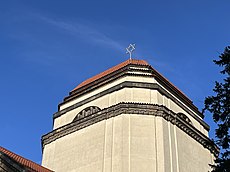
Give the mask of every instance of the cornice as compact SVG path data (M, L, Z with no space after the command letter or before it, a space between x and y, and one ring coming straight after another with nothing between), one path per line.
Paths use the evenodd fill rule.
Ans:
M124 88L144 88L154 90L156 90L167 97L173 101L184 110L199 122L205 129L209 130L209 126L201 119L196 115L197 113L200 117L201 115L201 114L196 108L195 111L196 114L195 114L190 110L174 97L170 94L162 87L159 84L155 83L137 82L125 81L121 83L108 89L101 92L85 99L66 108L57 112L53 115L53 119L54 119L61 116L66 113L87 103L88 103L101 97L116 91L120 90Z
M130 64L126 66L109 74L82 87L69 93L69 96L65 97L63 102L58 105L58 109L60 109L60 106L74 99L84 95L97 89L111 82L123 77L127 76L148 77L155 78L157 81L159 83L165 88L169 91L181 101L189 107L198 114L202 119L204 118L203 114L199 112L198 108L193 104L194 103L178 89L166 79L158 72L149 65L138 65ZM139 73L134 73L136 72L141 72Z
M153 77L153 76L150 69L147 68L147 67L149 66L137 66L140 68L136 69L131 68L136 66L132 64L130 64L126 66L109 74L82 87L69 93L69 96L65 97L63 102L59 104L59 106L76 98L92 91L113 81L117 80L119 78L126 76L134 76L149 77ZM142 72L145 71L145 73L138 73L140 74L130 73L131 72ZM144 67L146 68L148 69L147 71L143 70ZM149 74L147 75L146 73L148 72Z
M127 60L121 63L106 70L86 80L81 83L70 92L71 93L72 93L81 88L82 87L83 87L95 81L107 76L108 75L113 73L129 65L142 66L149 66L149 65L146 61L142 60L132 59L128 59L130 60Z
M46 135L42 136L42 147L60 138L72 133L89 126L104 120L123 114L127 114L148 115L161 117L168 121L179 128L187 134L206 148L217 157L219 152L218 147L206 136L198 130L190 123L184 119L181 115L178 115L166 107L162 105L151 104L129 103L125 103L123 102L104 109L98 112L90 114L90 115L79 118L77 120L70 123L66 125L54 130Z

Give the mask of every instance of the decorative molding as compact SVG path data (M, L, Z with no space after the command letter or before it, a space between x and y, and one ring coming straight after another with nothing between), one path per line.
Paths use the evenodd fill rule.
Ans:
M131 69L127 67L126 68L122 68L121 72L120 70L113 73L113 75L108 75L108 76L101 79L95 81L87 85L80 88L73 92L70 92L70 95L66 97L65 97L63 102L59 104L59 107L63 104L72 100L78 97L88 93L96 89L105 85L118 79L127 76L145 77L152 77L153 79L153 76L150 72L149 74L143 73L130 73L135 70ZM137 71L136 69L135 71Z
M76 115L76 116L73 121L74 122L78 120L86 117L93 114L98 112L102 110L98 107L96 106L91 106L89 107L88 107L84 109Z
M120 90L124 88L143 88L147 89L156 90L170 99L174 102L184 110L190 115L198 121L205 129L209 130L209 126L201 119L196 115L197 114L200 116L201 116L201 114L197 109L195 112L196 114L195 114L190 110L179 101L173 96L170 94L162 87L156 83L137 82L134 82L126 81L119 84L101 92L72 105L64 109L57 112L53 115L53 120L58 117L59 117L64 114L87 103L97 99L101 97L116 91ZM193 108L192 110L194 110Z
M177 113L177 116L180 116L180 118L192 125L193 125L191 121L185 114L181 113Z
M123 114L127 114L148 115L162 117L167 121L168 121L175 125L194 139L206 148L217 157L219 153L219 149L211 140L192 125L184 118L182 114L179 115L170 110L166 107L162 105L151 104L129 103L125 103L123 102L104 109L98 112L89 115L85 117L80 117L74 121L66 125L54 130L46 135L42 136L42 147L60 138L72 133L89 126L104 120Z
M164 87L168 90L175 96L180 99L183 103L190 107L191 109L199 114L201 118L204 118L203 114L200 113L198 109L188 97L186 96L177 88L165 78L158 72L149 65L142 65L128 64L128 65L105 76L86 85L80 88L69 93L69 96L65 97L63 102L58 105L59 110L60 106L78 97L90 92L119 78L126 76L130 76L149 77L154 78ZM134 72L139 72L138 74Z

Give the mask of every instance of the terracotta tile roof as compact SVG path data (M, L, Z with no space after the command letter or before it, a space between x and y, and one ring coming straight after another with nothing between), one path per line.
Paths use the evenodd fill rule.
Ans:
M76 91L81 89L85 90L81 87L88 86L93 82L103 78L104 77L115 72L120 69L130 64L137 65L146 66L151 69L155 79L164 86L170 90L175 94L180 97L187 103L196 111L200 114L203 119L203 116L199 111L198 109L188 97L173 84L156 70L149 64L144 60L129 59L103 72L88 79L81 83L70 92L70 96L63 100L67 101L74 97L73 95L74 95Z
M25 158L10 151L0 146L0 152L4 153L5 154L9 157L13 159L15 161L29 169L33 171L40 172L54 172L46 168L41 166L42 165L37 164L34 162Z
M157 71L153 68L152 67L149 63L144 60L130 59L128 60L127 60L107 70L92 77L86 80L81 83L70 92L73 92L78 89L84 86L85 86L90 83L99 79L124 67L130 64L138 65L149 66L150 66L152 70L153 70L155 75L156 75L167 82L168 83L177 90L183 95L187 97L186 95L175 86L167 79Z
M172 87L177 91L178 91L178 93L184 96L185 98L186 96L187 101L191 102L192 104L192 102L180 89L173 84L166 78L151 66L151 68L153 71L153 72L157 78L158 78L167 85L171 86Z
M130 64L141 65L145 65L145 66L149 65L146 61L142 60L130 59L128 60L123 62L103 72L88 79L81 83L75 88L70 92L72 92L86 85L103 77L120 69Z
M63 102L58 105L59 110L60 110L60 106L66 103L67 102L72 100L81 95L85 94L89 91L91 91L97 87L107 83L111 81L115 76L116 79L116 74L115 72L121 73L127 71L123 71L124 67L131 64L134 65L146 67L150 70L151 74L150 76L154 78L164 87L170 92L180 99L180 100L188 106L202 118L204 118L204 116L193 103L185 94L167 79L156 70L147 62L144 60L140 60L132 59L123 62L103 72L88 79L81 83L71 91L70 90L69 96L65 97ZM119 78L119 73L118 76Z

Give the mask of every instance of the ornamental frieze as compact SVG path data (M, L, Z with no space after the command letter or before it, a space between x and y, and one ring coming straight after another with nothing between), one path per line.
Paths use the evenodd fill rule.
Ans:
M47 134L42 136L42 147L44 148L45 145L50 143L60 138L72 133L89 126L104 120L123 114L148 115L161 117L168 121L179 128L183 131L206 148L217 157L219 152L218 147L205 135L193 126L189 118L185 114L179 113L175 113L163 105L139 103L126 103L122 102L104 109L100 110L100 108L93 106L87 108L83 110L76 116L72 122L66 125L56 129L51 132Z
M78 120L82 118L84 118L95 113L99 112L101 109L99 107L95 106L91 106L89 107L88 107L84 109L76 115L76 116L73 121L73 122Z

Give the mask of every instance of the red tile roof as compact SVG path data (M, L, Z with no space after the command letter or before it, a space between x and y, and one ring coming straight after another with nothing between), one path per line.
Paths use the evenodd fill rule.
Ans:
M81 83L70 92L70 97L74 95L75 91L79 90L80 89L85 86L88 86L93 82L103 78L104 77L115 72L120 69L121 69L126 66L131 64L136 65L146 66L150 68L151 69L155 79L160 82L163 86L167 87L169 90L173 91L176 95L177 96L181 97L184 101L190 105L190 107L199 113L203 119L203 116L199 111L197 107L193 105L193 102L181 91L162 75L149 64L144 60L129 59L103 72L88 79ZM72 100L70 99L72 98L68 99L69 100ZM69 98L68 96L67 98Z
M34 162L25 158L10 151L0 146L0 152L4 153L5 154L9 157L16 161L17 162L22 165L25 166L25 167L37 172L54 172L46 168L41 166L42 165L37 164Z
M145 66L149 65L146 61L142 60L130 59L128 60L123 62L103 72L90 78L86 80L80 84L75 88L72 91L72 92L86 85L103 77L120 69L130 64L141 65L145 65Z
M149 63L144 60L130 59L129 59L109 69L94 76L86 80L81 83L70 92L73 92L78 89L91 83L92 82L97 80L118 70L130 64L138 65L149 66L150 66L152 70L153 70L155 75L156 75L167 82L168 83L183 95L187 97L186 95L175 86L168 80L162 75L159 72L152 68L152 67Z

